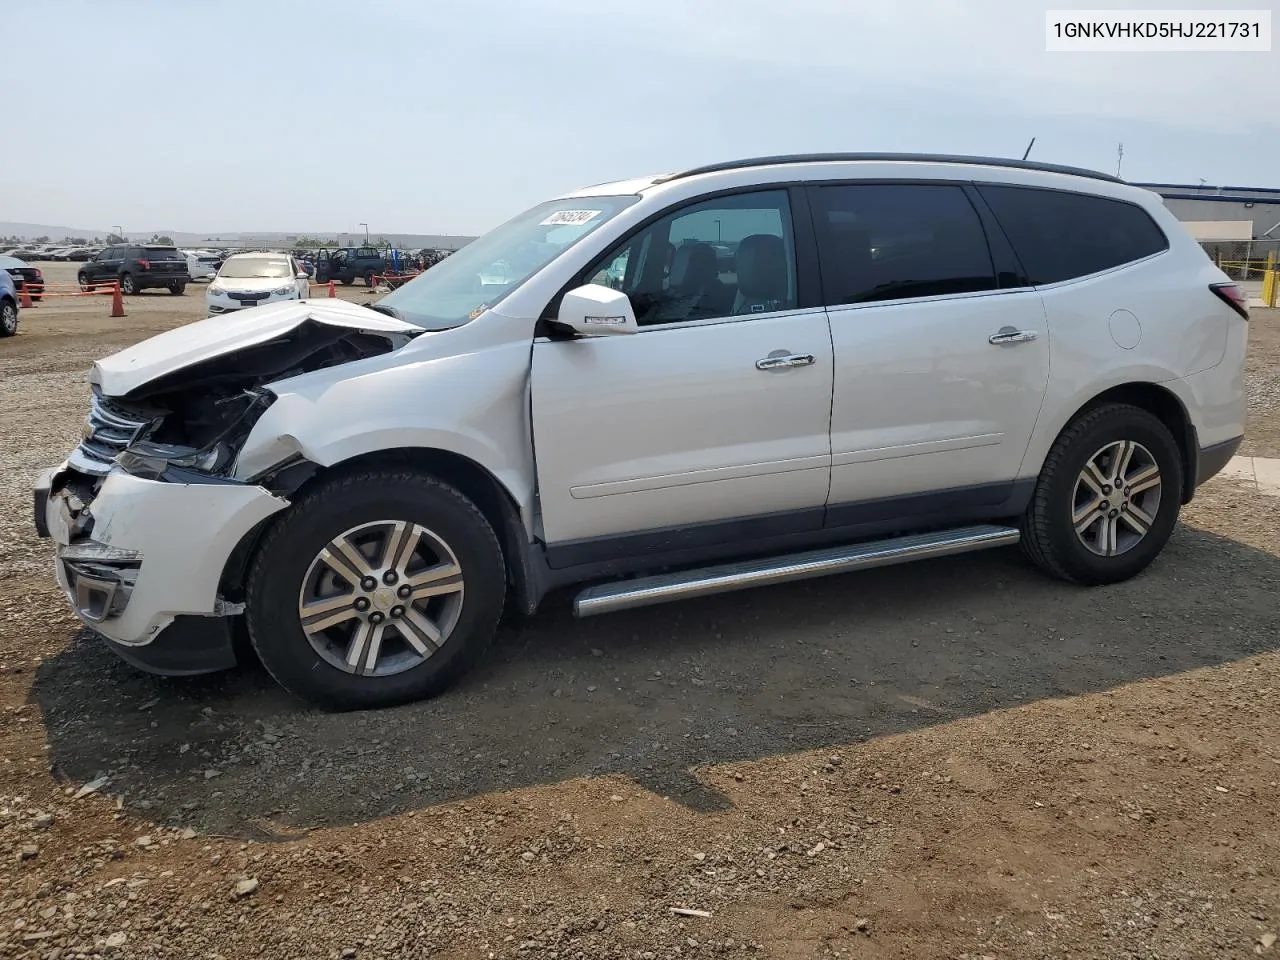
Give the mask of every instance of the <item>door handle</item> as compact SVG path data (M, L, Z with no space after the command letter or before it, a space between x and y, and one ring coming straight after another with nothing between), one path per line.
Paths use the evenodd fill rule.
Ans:
M816 358L812 355L799 355L791 354L785 355L771 356L757 360L755 364L756 369L763 371L813 365Z
M1005 327L989 337L989 343L994 345L1013 344L1033 341L1037 339L1039 334L1035 331L1021 330L1011 327Z

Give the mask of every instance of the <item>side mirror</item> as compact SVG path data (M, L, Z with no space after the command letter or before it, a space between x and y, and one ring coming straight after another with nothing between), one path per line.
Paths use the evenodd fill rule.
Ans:
M309 279L309 274L304 271L299 271L296 275L295 279L303 280L304 279Z
M562 297L557 316L556 325L581 337L611 336L638 333L638 327L633 308L627 295L619 291L597 284L588 284L569 291Z

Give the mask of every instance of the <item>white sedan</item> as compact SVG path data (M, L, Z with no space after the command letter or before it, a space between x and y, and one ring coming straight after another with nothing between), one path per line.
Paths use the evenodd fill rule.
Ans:
M306 299L309 295L309 281L307 275L292 257L284 254L252 253L234 255L225 260L206 291L206 306L211 315L222 314L267 303Z

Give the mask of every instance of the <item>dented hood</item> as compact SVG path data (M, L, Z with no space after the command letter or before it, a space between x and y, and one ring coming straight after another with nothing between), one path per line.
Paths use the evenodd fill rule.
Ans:
M421 328L345 300L285 301L284 302L205 319L162 333L96 362L90 376L106 396L123 396L154 380L206 361L274 340L309 322L363 332L414 336L423 332Z

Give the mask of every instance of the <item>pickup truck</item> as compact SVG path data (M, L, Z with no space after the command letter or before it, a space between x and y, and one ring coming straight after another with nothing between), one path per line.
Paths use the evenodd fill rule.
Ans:
M349 286L358 278L363 279L366 286L373 287L373 276L385 274L387 267L387 260L379 249L369 246L340 248L333 250L321 250L315 261L316 270L315 283L339 282Z

